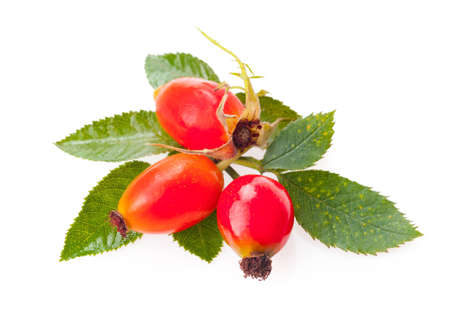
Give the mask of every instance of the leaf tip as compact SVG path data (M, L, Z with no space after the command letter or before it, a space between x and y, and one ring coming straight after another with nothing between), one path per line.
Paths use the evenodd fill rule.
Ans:
M69 261L67 260L72 259L66 255L66 246L64 246L63 250L62 250L59 258L59 262Z
M419 231L417 227L414 227L414 237L413 235L412 239L418 238L424 236L424 234Z
M58 140L60 141L53 142L53 145L64 151L63 147L64 141L65 140Z

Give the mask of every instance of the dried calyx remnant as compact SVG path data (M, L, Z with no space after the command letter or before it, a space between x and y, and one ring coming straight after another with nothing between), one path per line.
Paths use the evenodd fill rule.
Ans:
M111 225L114 227L116 227L118 232L120 233L123 238L126 238L128 229L127 228L126 224L121 214L116 211L111 211L109 215Z
M232 139L234 144L236 148L242 151L253 145L256 145L258 138L260 134L259 131L262 127L259 119L251 121L248 121L247 119L243 119L239 121L232 135Z
M272 268L272 263L270 257L265 254L264 255L243 258L240 262L240 267L243 272L245 277L251 277L260 280L264 280L270 275Z

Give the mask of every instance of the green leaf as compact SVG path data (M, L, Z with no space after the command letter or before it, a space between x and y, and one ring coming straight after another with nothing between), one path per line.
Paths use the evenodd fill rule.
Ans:
M146 59L145 66L147 77L151 86L155 89L164 84L176 78L183 77L196 77L218 82L219 82L219 78L208 64L196 57L189 54L180 53L171 54L157 55L148 55Z
M296 112L285 105L280 101L267 96L261 96L259 98L261 106L261 120L268 122L274 122L277 118L282 118L287 119L282 121L279 125L281 129L285 127L289 122L297 119L300 117Z
M199 223L185 230L173 234L173 239L182 247L186 250L195 255L208 262L210 262L217 256L221 249L223 241L217 225L216 211L215 212Z
M324 171L312 170L280 174L278 178L288 191L294 204L295 216L298 222L313 238L317 238L326 245L340 248L347 251L366 254L374 254L400 245L422 235L397 209L392 202L383 196L367 187L351 181L336 174Z
M110 225L109 218L109 213L117 208L118 202L120 198L130 182L138 175L150 165L148 163L137 161L132 161L124 164L113 170L105 177L93 188L85 199L82 209L67 233L64 248L61 254L61 261L67 260L81 256L98 254L107 251L113 250L134 241L143 234L130 231L125 239Z
M83 127L64 139L56 143L59 148L72 155L82 158L99 161L121 161L139 158L148 155L162 153L169 150L147 145L150 143L160 143L174 146L178 146L176 142L163 130L158 121L154 112L144 110L137 112L130 112L96 121Z
M333 133L333 124L334 112L324 114L320 113L315 115L311 115L305 118L300 118L286 126L268 147L262 162L264 169L269 170L274 170L278 169L285 170L299 170L311 166L320 159L330 146Z

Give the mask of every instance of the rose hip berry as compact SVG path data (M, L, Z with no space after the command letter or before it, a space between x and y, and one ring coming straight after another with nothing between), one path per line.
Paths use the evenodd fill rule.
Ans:
M246 175L236 179L228 185L222 193L219 200L217 210L218 227L224 239L242 258L240 265L245 275L262 280L266 279L271 271L271 257L281 250L287 241L293 225L294 217L293 206L289 195L285 188L278 182L265 176L255 175Z
M193 150L214 149L226 144L229 139L228 131L234 130L240 115L244 111L244 107L238 98L232 93L223 88L219 88L218 83L198 78L185 77L175 79L158 88L155 92L156 114L160 123L166 132L170 135L180 144L188 149ZM223 116L229 118L225 122L220 120L217 111L226 92L227 94L225 101L221 108Z
M218 199L223 187L223 174L210 159L204 156L183 154L177 154L168 157L151 166L145 170L129 185L119 201L117 211L111 212L110 217L112 223L125 238L128 230L144 233L172 233L180 231L198 223L212 213L216 207Z

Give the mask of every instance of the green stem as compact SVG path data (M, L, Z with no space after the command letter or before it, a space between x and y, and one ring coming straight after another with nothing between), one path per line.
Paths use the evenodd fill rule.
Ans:
M239 174L234 168L233 168L230 166L226 168L225 171L228 175L230 175L231 178L236 179L241 176Z
M260 172L261 173L263 172L263 168L260 160L257 159L252 157L240 157L240 158L234 161L233 164L236 164L247 167L252 168Z

